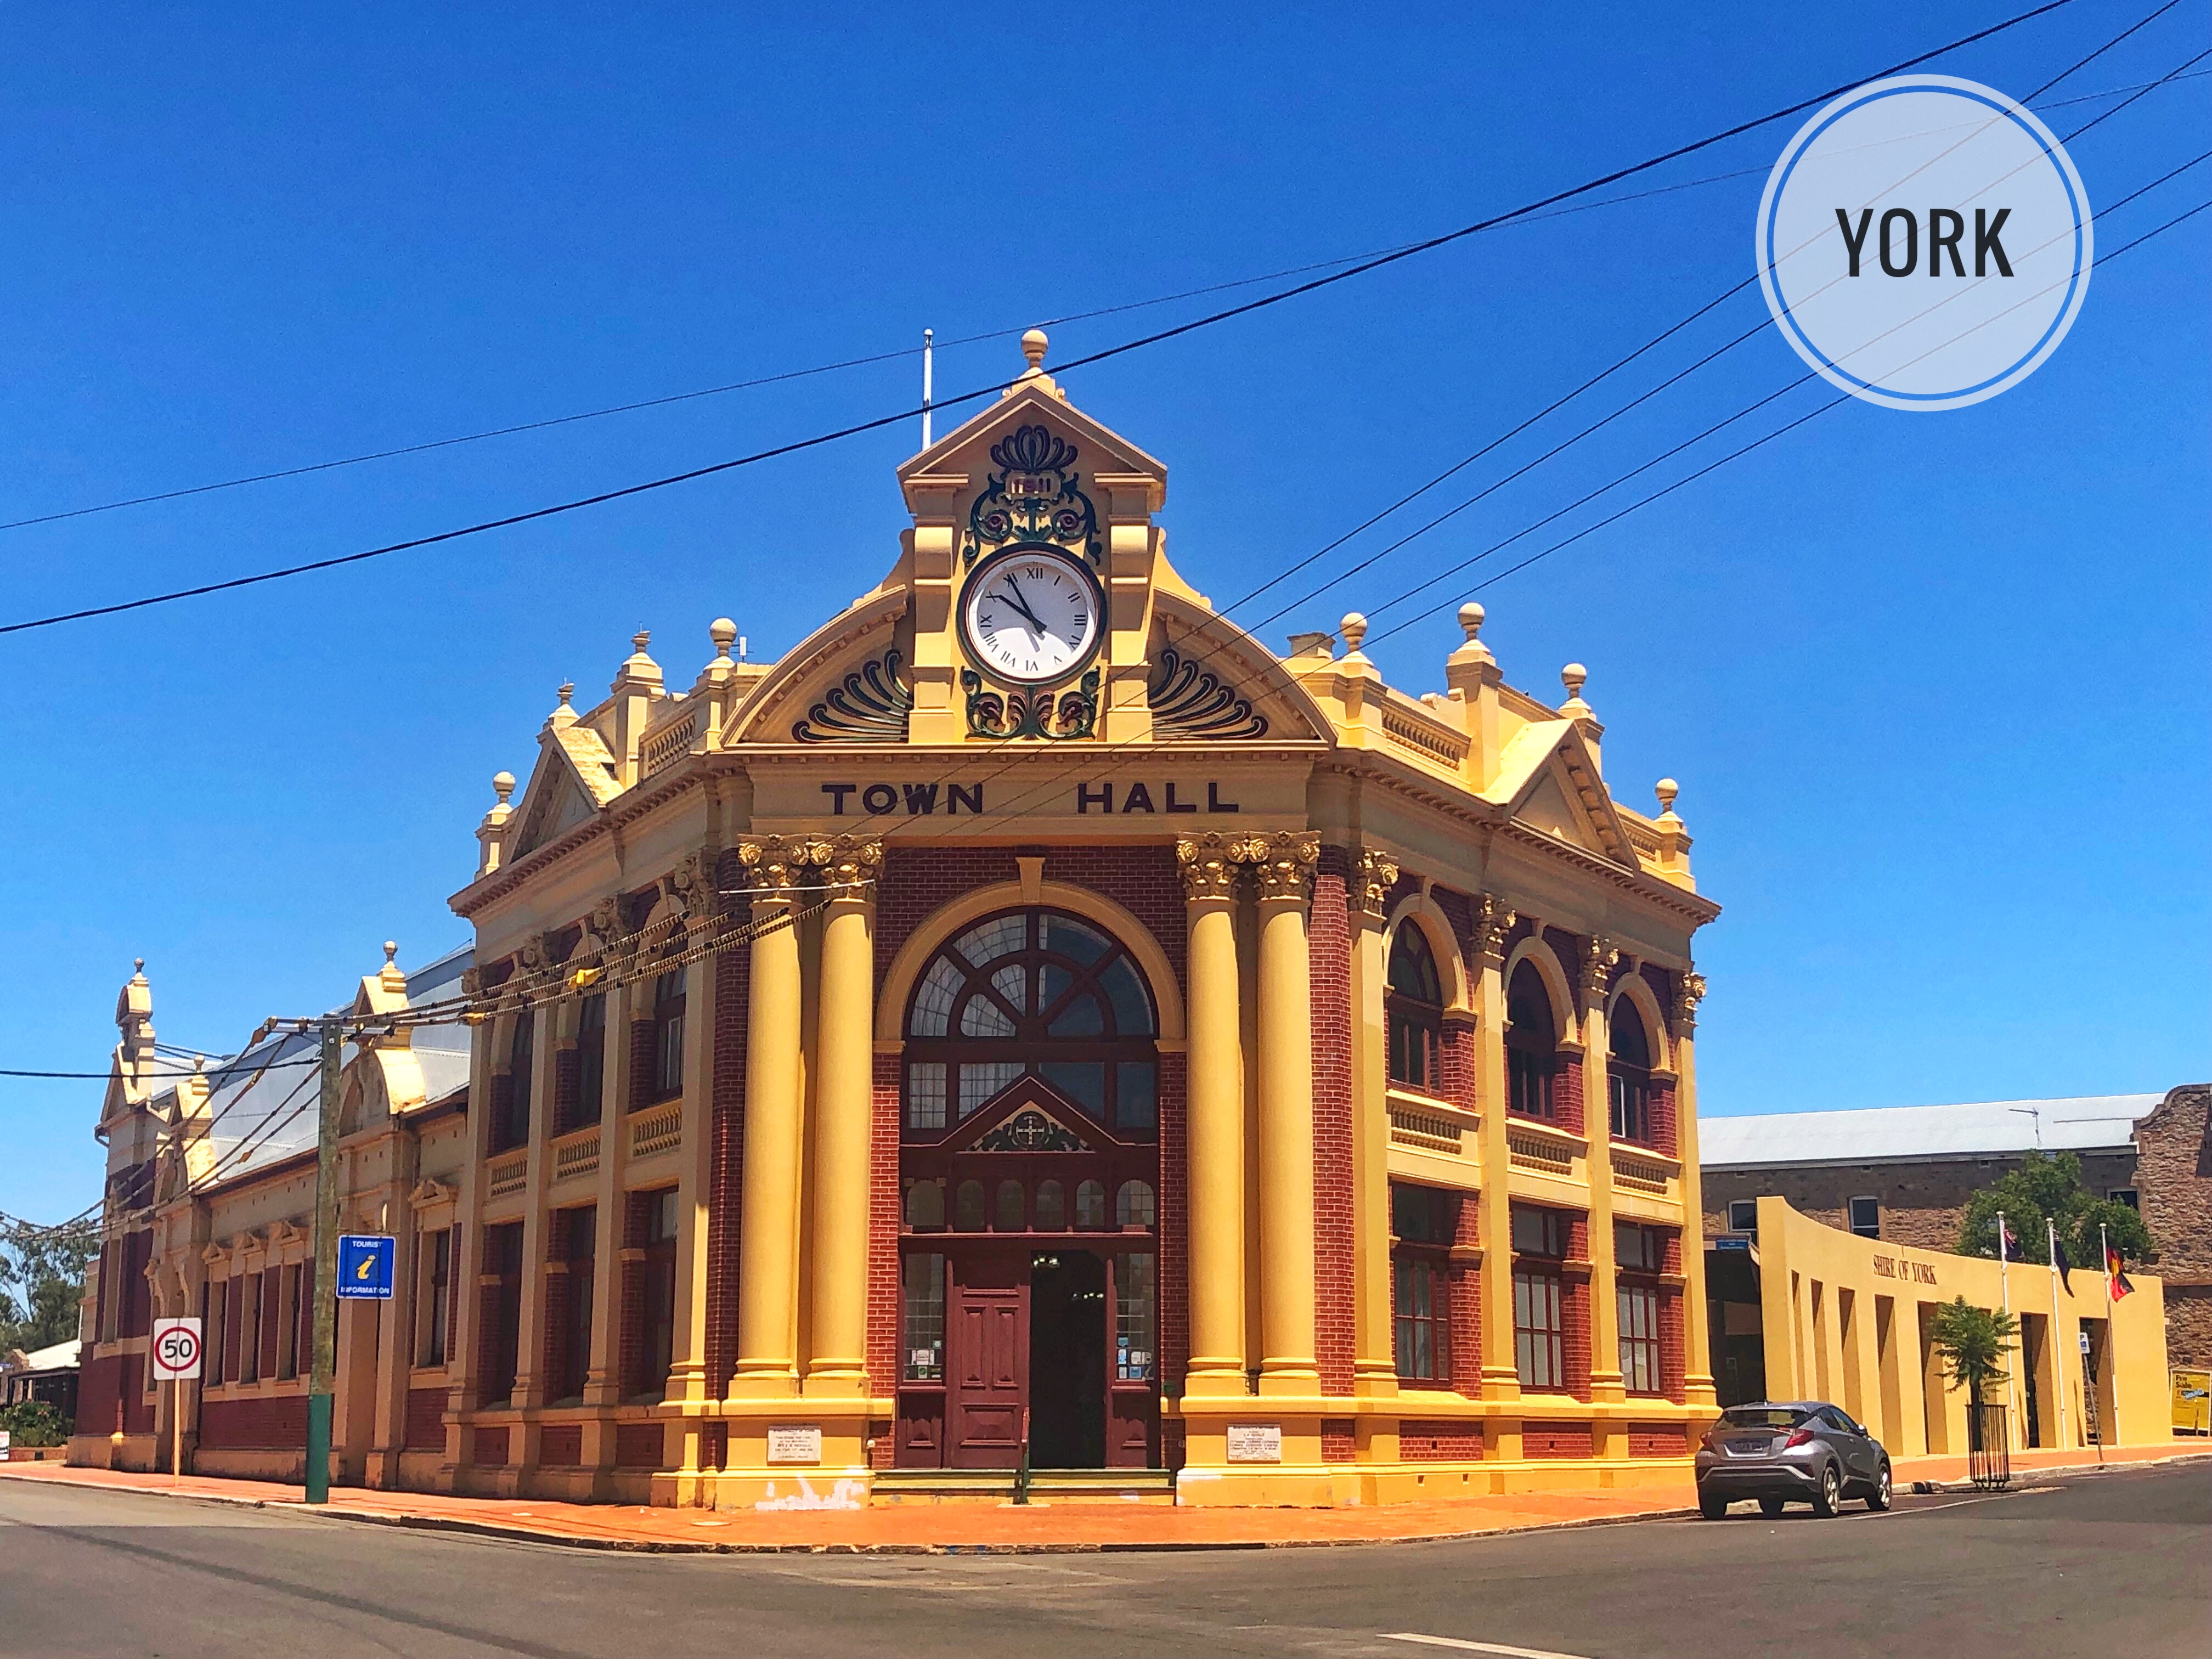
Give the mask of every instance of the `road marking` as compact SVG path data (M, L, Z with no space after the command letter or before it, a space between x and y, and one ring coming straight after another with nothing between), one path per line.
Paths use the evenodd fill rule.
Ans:
M1417 1633L1383 1633L1382 1638L1506 1656L1510 1659L1583 1659L1579 1656L1553 1651Z

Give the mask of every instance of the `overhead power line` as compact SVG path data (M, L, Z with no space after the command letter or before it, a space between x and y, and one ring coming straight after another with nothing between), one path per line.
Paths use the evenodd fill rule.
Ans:
M1591 193L1822 103L1858 85L1907 70L2074 3L2074 0L2046 0L2045 3L1874 72L1582 183L1433 237L1390 251L1294 286L1081 356L1059 366L1060 374L1110 360L1314 293ZM822 446L920 416L920 404L710 465L544 507L358 551L128 600L0 625L0 635L112 615L317 572L532 522L687 483ZM933 403L935 408L955 408L996 395L1013 382L998 382Z

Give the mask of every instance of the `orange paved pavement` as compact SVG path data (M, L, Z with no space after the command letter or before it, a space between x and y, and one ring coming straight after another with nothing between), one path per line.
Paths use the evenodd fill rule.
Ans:
M1687 1474L1678 1482L1622 1491L1549 1492L1463 1498L1441 1503L1319 1510L968 1504L890 1506L861 1510L754 1513L586 1504L338 1488L324 1512L331 1517L536 1539L607 1548L713 1552L1169 1549L1275 1547L1409 1540L1613 1522L1687 1512L1695 1504ZM23 1462L0 1466L0 1478L285 1508L304 1508L297 1485L193 1476L174 1482L159 1475ZM1965 1458L1900 1459L1897 1482L1963 1480ZM2015 1472L2097 1467L2094 1454L2068 1451L2015 1453ZM2108 1449L2111 1465L2212 1454L2181 1442Z

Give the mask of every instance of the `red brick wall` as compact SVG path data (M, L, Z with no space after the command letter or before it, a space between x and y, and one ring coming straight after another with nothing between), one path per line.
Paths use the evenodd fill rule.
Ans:
M1629 1455L1632 1457L1654 1457L1686 1455L1688 1450L1686 1431L1680 1425L1630 1425L1628 1431Z
M616 1462L619 1468L659 1469L663 1464L665 1435L662 1425L657 1421L620 1423L616 1425Z
M715 1398L725 1394L736 1363L742 1166L750 975L749 947L740 946L720 953L714 958L716 990L711 1086L711 1159L708 1175L705 1351L708 1392ZM733 856L725 856L719 881L723 890L733 890L741 878Z
M246 1291L248 1276L240 1275L228 1279L225 1299L223 1356L223 1378L228 1381L240 1380L244 1375L243 1358L245 1352L244 1305L247 1298Z
M1566 1276L1562 1287L1562 1352L1566 1391L1578 1400L1590 1399L1590 1376L1592 1367L1592 1285L1588 1273ZM1569 1261L1588 1265L1590 1257L1587 1215L1573 1214L1570 1224Z
M1589 1459L1594 1455L1591 1430L1587 1425L1568 1425L1530 1423L1524 1425L1523 1440L1524 1455L1528 1458Z
M1162 1166L1159 1194L1160 1373L1164 1395L1181 1397L1190 1352L1190 1298L1188 1262L1188 1056L1178 1054L1161 1055L1159 1119ZM1163 1425L1163 1444L1174 1451L1167 1467L1180 1467L1182 1430L1179 1422Z
M111 1434L122 1426L119 1415L120 1401L117 1389L120 1356L90 1357L82 1361L80 1373L75 1431L84 1434Z
M642 1391L647 1384L641 1374L644 1361L645 1265L643 1259L623 1259L618 1264L619 1299L617 1348L618 1394L624 1400ZM642 1251L646 1243L647 1194L633 1192L625 1194L621 1243L624 1251Z
M899 1172L901 1061L896 1054L878 1054L873 1061L869 1215L867 1360L872 1391L880 1398L892 1395L902 1371L900 1358L901 1288L898 1241L901 1219ZM878 1453L887 1460L894 1449L888 1434L878 1437Z
M1324 846L1315 880L1309 928L1313 1077L1316 1349L1322 1389L1326 1395L1349 1395L1353 1376L1352 1033L1350 981L1350 935L1346 907L1348 855L1341 847Z
M1407 1462L1480 1460L1484 1453L1480 1425L1455 1420L1406 1419L1400 1425L1401 1457Z
M1351 1462L1356 1461L1356 1419L1350 1418L1324 1418L1322 1425L1322 1460L1326 1462Z
M282 1267L271 1267L262 1272L259 1301L259 1376L267 1378L275 1378L278 1367L279 1334L282 1323Z
M658 1047L653 1021L649 1018L633 1018L629 1023L629 1097L624 1109L633 1112L654 1103L657 1089ZM650 995L653 981L647 980L638 982L645 995Z
M496 1468L504 1466L509 1462L511 1431L507 1426L480 1427L472 1428L470 1434L470 1462L480 1467Z
M234 1400L207 1400L202 1405L199 1420L199 1445L205 1449L305 1449L307 1429L307 1395L300 1393Z
M2201 1084L2174 1088L2136 1127L2139 1162L2136 1181L2142 1217L2158 1249L2153 1268L2164 1280L2169 1363L2179 1367L2212 1365L2212 1086Z
M547 1424L540 1429L539 1462L542 1466L570 1467L580 1465L581 1461L582 1425L579 1423Z
M1481 1273L1472 1262L1455 1261L1449 1268L1449 1370L1452 1389L1468 1398L1480 1398L1481 1353ZM1480 1246L1480 1204L1476 1194L1462 1194L1456 1198L1454 1242L1457 1246ZM1501 1270L1510 1272L1510 1264Z
M404 1445L409 1450L442 1451L445 1444L444 1414L448 1404L448 1391L443 1388L419 1388L408 1390Z

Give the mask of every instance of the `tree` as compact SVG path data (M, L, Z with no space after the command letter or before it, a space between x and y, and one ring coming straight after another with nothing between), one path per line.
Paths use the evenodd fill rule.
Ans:
M1997 1255L1996 1217L2001 1211L2017 1240L2017 1249L2008 1253L2013 1261L2048 1261L2046 1222L2055 1222L2057 1236L2072 1265L2100 1270L2100 1228L2104 1229L2112 1245L2130 1259L2142 1261L2154 1254L2155 1245L2138 1212L2132 1206L2092 1194L2083 1185L2079 1159L2069 1151L2052 1156L2034 1150L2023 1155L2020 1166L1970 1198L1957 1246L1960 1254L1994 1259Z
M1986 1389L2008 1380L2004 1361L2013 1349L2019 1324L2011 1315L1972 1305L1961 1296L1937 1308L1932 1323L1931 1338L1948 1374L1950 1389L1966 1388L1972 1407L1981 1407Z
M19 1226L0 1235L0 1352L20 1348L27 1352L68 1340L78 1333L78 1310L88 1264L97 1250L97 1231L90 1226L56 1233Z

